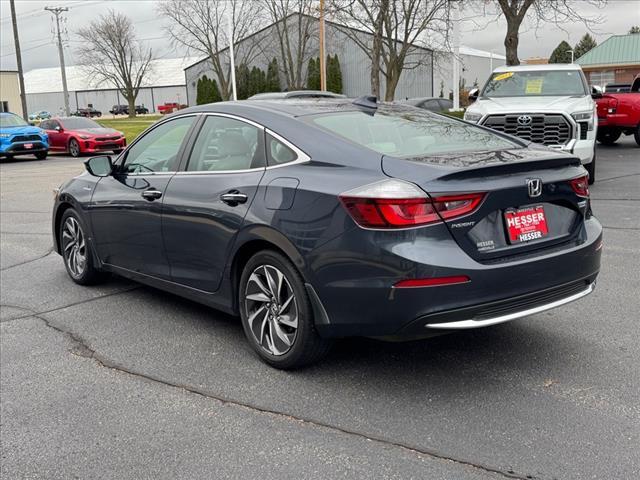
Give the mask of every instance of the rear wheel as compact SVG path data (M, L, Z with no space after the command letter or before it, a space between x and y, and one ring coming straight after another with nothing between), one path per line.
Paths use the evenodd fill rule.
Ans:
M640 124L638 124L635 130L634 135L635 140L638 146L640 146Z
M612 145L618 140L622 133L621 129L611 128L605 128L597 131L597 140L601 143L605 145Z
M47 155L48 155L48 151L43 151L45 152L39 152L35 154L35 156L38 160L42 160L46 159Z
M80 147L78 141L74 139L69 140L69 145L68 147L69 153L72 157L76 158L80 156Z
M244 332L252 347L262 360L274 367L282 369L296 369L316 362L329 352L331 341L320 337L315 328L312 308L301 275L289 260L277 252L265 250L254 255L245 265L239 284L239 304Z
M92 285L102 282L107 276L106 272L99 271L94 264L91 245L87 239L85 226L77 213L74 209L70 208L64 212L61 221L59 232L59 241L66 270L73 281L81 285Z

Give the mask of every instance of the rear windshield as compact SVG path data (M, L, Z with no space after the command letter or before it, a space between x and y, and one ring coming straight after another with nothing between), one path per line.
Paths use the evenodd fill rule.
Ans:
M586 87L581 72L577 70L557 70L555 71L530 71L500 72L494 73L483 89L482 96L487 97L547 96L564 96L587 95Z
M415 108L396 106L380 106L373 115L362 111L335 112L310 117L311 122L344 138L382 154L403 158L412 158L452 152L459 152L489 150L499 150L519 147L522 146L474 125Z
M77 117L79 118L68 118L61 121L65 129L71 130L82 129L103 128L99 124L92 120L85 118Z

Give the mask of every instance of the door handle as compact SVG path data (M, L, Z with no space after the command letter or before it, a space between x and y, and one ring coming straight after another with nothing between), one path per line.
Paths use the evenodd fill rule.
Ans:
M236 190L233 190L229 192L221 195L220 198L223 202L231 206L236 206L236 205L245 203L248 199L247 195L243 194Z
M142 197L149 201L152 201L161 197L162 196L162 192L158 190L154 189L148 189L141 193Z

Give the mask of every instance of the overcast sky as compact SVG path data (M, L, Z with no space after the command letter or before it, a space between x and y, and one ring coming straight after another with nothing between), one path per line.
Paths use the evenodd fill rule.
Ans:
M170 58L184 55L185 51L173 49L162 28L166 21L156 13L157 0L74 0L47 1L31 0L16 0L16 6L23 61L25 71L37 68L58 66L58 54L52 37L52 14L43 10L46 5L70 7L65 16L66 36L65 57L68 65L74 65L74 49L79 43L74 31L111 9L125 13L134 21L138 37L148 42L158 57ZM584 1L576 0L576 4L586 15L602 17L602 22L594 27L596 40L600 43L611 35L627 33L631 25L640 25L640 0L610 0L604 9L596 9ZM543 25L535 32L530 23L521 30L519 53L520 59L537 56L548 57L560 40L566 40L573 46L586 31L584 24L563 24L564 31L552 24ZM503 40L506 27L503 19L493 22L491 17L477 17L464 21L461 29L463 45L504 54ZM16 63L9 4L9 0L0 0L0 69L16 69ZM464 0L470 3L478 0ZM471 16L466 12L465 17Z

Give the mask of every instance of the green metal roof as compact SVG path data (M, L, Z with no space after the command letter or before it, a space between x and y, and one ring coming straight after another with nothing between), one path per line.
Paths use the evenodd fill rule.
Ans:
M576 60L576 63L584 67L600 65L640 65L640 34L629 34L625 35L614 35Z

